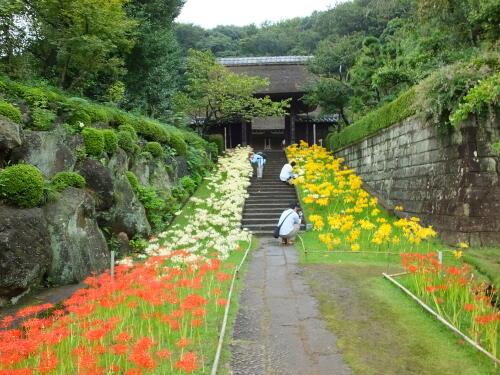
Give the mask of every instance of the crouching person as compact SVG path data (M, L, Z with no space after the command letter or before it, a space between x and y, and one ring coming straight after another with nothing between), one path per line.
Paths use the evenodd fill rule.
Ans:
M302 213L299 206L298 202L294 202L289 205L289 208L282 213L278 222L278 226L280 226L279 235L281 237L283 245L294 244L296 235L297 235L300 229Z

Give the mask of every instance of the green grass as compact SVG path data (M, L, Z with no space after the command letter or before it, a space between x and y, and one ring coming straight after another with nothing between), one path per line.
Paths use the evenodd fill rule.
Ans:
M497 373L492 362L467 344L462 344L460 338L428 314L400 290L381 277L381 272L397 271L397 269L367 262L354 264L347 261L341 264L305 264L306 276L310 283L314 294L319 301L321 313L328 326L338 337L338 345L345 359L355 374L369 375L374 374L407 374L432 375L439 374L488 375Z

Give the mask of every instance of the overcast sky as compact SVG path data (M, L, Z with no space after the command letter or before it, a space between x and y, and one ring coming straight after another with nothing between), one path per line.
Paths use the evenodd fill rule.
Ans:
M337 3L341 2L341 0L187 0L176 22L183 23L192 23L207 28L212 28L218 25L234 25L241 26L253 23L259 25L265 21L278 21L291 18L308 16L315 10L319 11L327 9Z

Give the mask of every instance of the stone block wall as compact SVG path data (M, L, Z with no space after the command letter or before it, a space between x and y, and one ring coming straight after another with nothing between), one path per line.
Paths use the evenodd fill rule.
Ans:
M451 134L440 134L436 126L430 124L420 115L416 115L381 131L359 142L334 152L335 156L345 158L345 164L355 169L362 178L367 189L390 207L400 205L404 207L403 216L419 216L424 224L433 226L446 243L455 244L462 241L474 245L491 245L500 243L500 164L499 155L490 145L500 139L500 123L498 119L482 121L472 118L459 124Z

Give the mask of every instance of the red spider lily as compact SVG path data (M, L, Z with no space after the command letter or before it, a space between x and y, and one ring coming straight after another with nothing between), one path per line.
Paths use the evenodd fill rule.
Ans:
M219 282L223 282L228 280L231 279L231 276L232 275L221 272L217 272L216 275L216 277Z
M11 316L7 316L2 319L0 327L2 329L10 327L11 325L15 320L15 318Z
M479 323L484 324L485 324L496 321L500 321L500 313L495 313L497 314L493 314L476 317L474 320Z
M176 344L177 347L182 348L187 346L190 345L190 340L186 338L181 338Z
M121 342L128 342L131 338L132 337L129 333L125 332L121 332L115 337L116 341Z
M427 285L425 289L427 289L425 290L431 293L433 293L439 290L437 287L429 285L428 287Z
M60 361L56 358L55 351L51 350L49 351L42 352L40 365L39 366L38 370L40 373L45 374L52 372L57 366L59 362Z
M176 362L175 367L183 370L187 372L191 372L197 369L198 367L197 362L196 364L197 357L195 353L193 352L187 352L182 355L180 360Z
M166 349L162 349L162 350L157 351L155 355L159 358L164 360L168 359L171 355L171 352Z
M464 303L464 310L469 311L473 311L475 308L473 304L466 303L465 305Z
M40 312L51 308L55 306L54 305L49 303L37 306L30 306L22 309L17 312L16 315L18 317L24 317L36 314Z
M187 310L191 309L207 304L208 302L207 300L196 294L192 294L185 298L181 305L182 309L186 309Z
M138 369L132 369L128 370L125 374L126 375L143 375L143 372Z
M112 350L113 354L117 355L125 353L127 350L127 346L123 344L115 344L114 346L113 344Z
M226 300L228 299L222 298L218 298L217 301L217 305L222 306L226 306L228 301Z
M203 324L203 322L199 319L192 319L190 323L191 327L197 327Z

